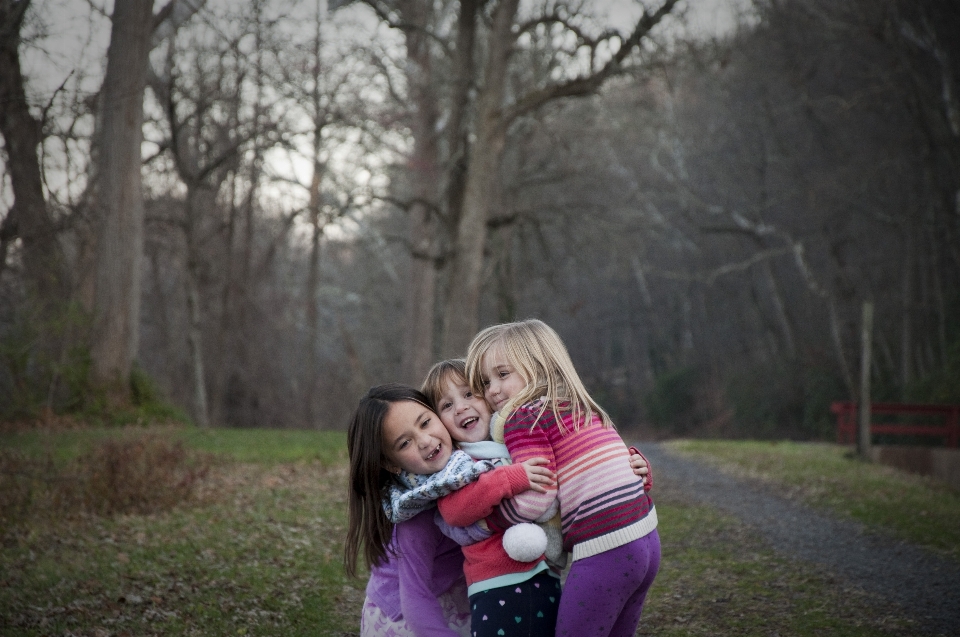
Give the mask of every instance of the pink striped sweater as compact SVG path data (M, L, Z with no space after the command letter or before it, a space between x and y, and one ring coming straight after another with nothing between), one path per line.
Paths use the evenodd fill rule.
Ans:
M560 411L566 433L562 432L549 408L536 420L543 403L538 400L520 407L510 415L504 426L504 441L515 464L534 457L544 457L549 461L548 467L557 473L557 488L544 494L530 490L504 501L495 516L487 520L498 526L534 520L547 511L554 499L559 499L564 549L572 552L575 561L628 543L653 531L657 525L656 511L652 499L644 490L642 480L634 475L629 463L629 451L614 427L604 427L598 415L574 431L571 412Z

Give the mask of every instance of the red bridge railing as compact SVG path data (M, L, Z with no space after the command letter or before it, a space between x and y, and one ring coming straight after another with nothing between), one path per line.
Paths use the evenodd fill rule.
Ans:
M871 435L882 434L941 437L947 447L960 447L960 405L940 405L889 403L871 403ZM831 412L837 416L837 442L841 444L851 444L856 442L858 414L858 403L838 401L831 404ZM923 416L924 420L939 419L940 423L918 423L914 424L873 422L873 416L885 416L889 415L900 416Z

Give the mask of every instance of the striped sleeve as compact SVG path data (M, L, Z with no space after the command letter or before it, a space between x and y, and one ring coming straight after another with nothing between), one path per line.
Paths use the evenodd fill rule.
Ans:
M504 442L509 452L513 463L518 464L532 458L544 458L548 461L546 467L552 471L557 473L557 464L553 449L544 429L545 419L552 419L552 414L548 411L541 416L540 422L534 425L539 409L534 405L529 404L520 407L507 420L504 427ZM500 514L511 524L534 521L541 516L551 507L557 496L556 484L545 493L529 490L501 503Z

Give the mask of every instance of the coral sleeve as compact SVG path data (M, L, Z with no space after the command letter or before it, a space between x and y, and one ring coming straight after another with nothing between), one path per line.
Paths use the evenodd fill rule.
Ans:
M510 498L529 489L529 484L524 467L518 464L500 466L493 471L484 474L475 482L469 484L458 490L439 499L438 506L441 515L448 524L461 527L472 524L491 515L497 505L505 498Z

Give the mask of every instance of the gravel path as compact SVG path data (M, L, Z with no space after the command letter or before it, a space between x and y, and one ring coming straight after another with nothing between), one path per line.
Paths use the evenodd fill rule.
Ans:
M641 447L654 469L655 489L661 485L682 491L687 497L713 505L753 527L769 542L773 550L790 557L816 563L850 584L880 595L902 608L904 616L912 618L930 634L945 635L960 635L960 565L919 547L867 531L858 523L835 519L825 513L790 501L757 487L723 474L712 468L668 452L662 445L646 442Z

